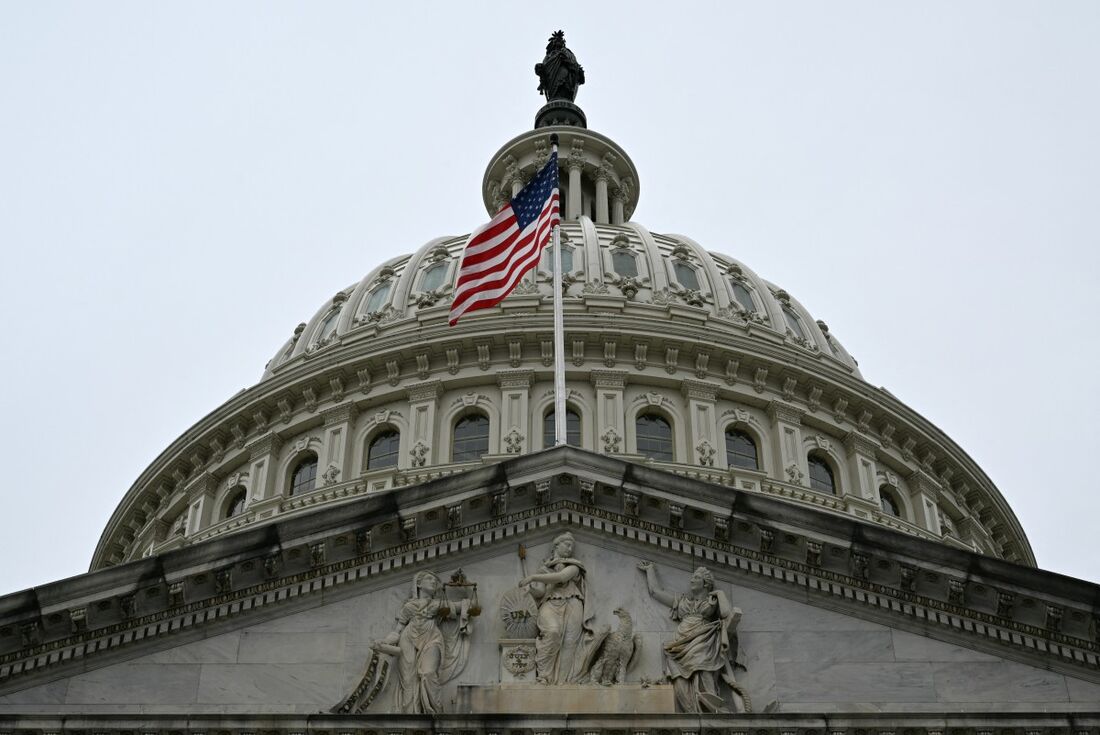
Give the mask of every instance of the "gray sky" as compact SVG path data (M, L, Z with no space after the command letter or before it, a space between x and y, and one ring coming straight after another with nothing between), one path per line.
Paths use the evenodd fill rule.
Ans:
M530 127L540 102L532 69L551 31L561 27L589 77L578 98L593 128L622 144L639 168L641 197L634 219L655 231L687 234L709 249L733 255L793 294L855 354L868 381L887 388L949 434L986 470L1016 511L1043 568L1100 582L1100 562L1093 543L1100 507L1091 424L1100 411L1095 316L1100 310L1100 207L1100 2L714 3L659 5L554 2L551 19L515 3L0 3L0 307L7 325L0 371L0 443L7 456L0 531L0 594L83 572L109 514L136 477L179 433L261 375L263 366L300 321L383 259L413 250L434 236L466 233L486 219L478 189L485 164L502 143Z

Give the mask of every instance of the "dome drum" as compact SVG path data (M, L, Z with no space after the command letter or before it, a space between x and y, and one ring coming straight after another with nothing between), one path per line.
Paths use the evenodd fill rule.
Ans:
M807 328L814 323L795 301L730 259L698 253L692 245L630 227L597 226L586 219L567 226L580 274L613 257L612 243L637 247L639 275L651 281L637 293L653 304L633 302L620 293L584 293L585 280L571 283L566 301L569 405L579 415L582 448L654 465L679 474L856 517L916 535L1030 563L1030 548L1002 498L967 457L936 429L887 394L864 384L854 368L826 349L812 350L771 328L789 304ZM261 383L230 400L167 450L136 484L116 512L95 556L96 568L369 493L384 492L541 449L551 392L549 274L544 272L531 279L533 293L508 298L503 307L472 318L459 334L446 327L446 303L417 307L417 287L425 268L453 259L462 239L429 242L416 256L391 261L318 311L303 333L314 335L335 308L343 310L333 343L303 348L291 359L272 368ZM712 259L713 269L699 268L703 307L652 297L655 280L667 289L674 271L666 266L674 251L698 267L701 256ZM719 317L709 279L712 272L740 274L762 316L737 320L730 295L726 314ZM450 446L455 423L470 415L483 415L487 424L484 453L474 461L453 461ZM651 413L671 425L671 457L658 460L639 451L636 421ZM405 293L404 309L389 320L354 318L377 283L390 283L391 294ZM367 447L382 426L397 432L396 467L374 468L366 462ZM734 466L727 453L725 435L732 428L752 438L758 450L758 469ZM288 473L306 452L317 456L317 482L310 492L288 496ZM825 494L811 488L809 458L822 457L835 476L836 494ZM226 518L220 509L237 486L248 487L249 499L242 513ZM882 492L902 509L899 515L884 514ZM662 243L655 261L647 260L644 242Z

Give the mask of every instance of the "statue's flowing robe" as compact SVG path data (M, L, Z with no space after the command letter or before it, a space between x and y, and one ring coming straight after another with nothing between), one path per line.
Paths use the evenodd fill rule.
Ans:
M445 632L439 623L441 601L437 598L413 598L406 601L398 615L398 621L404 625L398 639L400 654L398 661L397 707L400 712L410 714L434 714L443 712L442 685L454 678L465 666L468 657L469 643L466 601L459 603L459 623L457 629Z
M675 639L664 645L666 673L672 681L677 702L682 711L695 713L704 711L706 701L711 699L700 694L718 696L718 674L736 659L737 653L736 633L732 628L735 615L724 618L720 616L718 602L711 596L695 599L685 593L677 598L671 609L671 618L679 623ZM731 632L734 636L731 647Z
M550 559L540 569L541 574L557 572L569 566L576 566L579 571L573 579L547 589L540 602L537 622L539 634L536 640L536 673L539 680L549 684L577 683L584 676L585 644L593 635L594 606L587 589L585 568L578 560L570 558Z
M540 67L540 90L546 95L547 99L574 99L577 86L583 82L583 75L573 53L567 47L547 54Z

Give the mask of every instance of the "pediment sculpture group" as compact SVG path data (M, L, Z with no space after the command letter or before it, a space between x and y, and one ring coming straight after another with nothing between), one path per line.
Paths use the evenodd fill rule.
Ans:
M500 612L508 639L528 639L511 653L522 655L538 686L609 686L625 683L643 643L625 606L613 609L618 627L598 626L589 570L577 557L575 537L567 532L555 537L550 555L502 596ZM444 713L442 687L461 673L468 659L471 618L479 614L475 584L466 581L460 570L447 584L431 571L416 574L410 595L398 611L392 633L372 643L373 654L361 683L333 712L363 712L386 685L391 667L394 671L396 710L408 714ZM660 677L637 679L646 684L668 683L672 686L678 712L717 713L752 711L749 698L737 681L735 671L743 668L737 640L737 626L742 613L715 584L711 572L702 566L694 570L687 590L676 594L661 587L653 562L643 561L637 565L651 597L668 608L676 629L662 644L663 671ZM447 590L459 587L466 597L450 600ZM528 659L533 647L533 666Z

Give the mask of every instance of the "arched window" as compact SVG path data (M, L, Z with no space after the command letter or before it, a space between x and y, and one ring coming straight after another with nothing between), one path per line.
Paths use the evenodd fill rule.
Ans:
M750 291L742 282L736 279L731 279L731 284L734 296L738 304L740 304L746 312L756 312L756 306Z
M698 291L700 286L695 269L687 263L682 261L677 261L673 263L673 268L677 281L685 288Z
M387 281L374 289L368 298L366 306L366 313L370 314L378 311L382 309L388 297L390 291L391 283Z
M638 275L637 262L634 254L626 250L618 250L612 253L612 263L614 272L622 277L627 277L636 278Z
M292 473L289 494L290 496L311 492L315 487L317 472L318 461L316 455L310 455L298 463Z
M674 458L672 435L672 430L668 421L659 415L649 413L638 416L635 423L637 452L653 459L672 462Z
M225 506L224 518L227 519L240 515L244 511L247 499L247 492L245 488L241 486L237 486L228 493L227 500Z
M728 466L754 470L759 470L759 464L756 443L747 433L730 427L725 434L725 440Z
M902 516L900 505L889 491L880 488L880 503L883 514L901 518Z
M470 414L459 420L455 425L453 433L452 454L452 461L456 462L477 460L489 451L489 419L481 414Z
M329 313L322 322L319 329L317 341L323 341L332 335L335 331L337 326L340 310L336 309Z
M566 412L567 445L581 447L581 424L579 414L567 405ZM556 425L554 408L552 406L544 416L543 433L544 440L543 444L544 448L550 448L554 446Z
M799 339L805 341L807 337L801 325L800 320L791 307L785 304L782 307L782 308L788 328Z
M807 458L809 469L810 488L818 491L832 494L836 494L836 487L833 473L828 463L822 458L814 454L810 454Z
M563 274L569 273L573 271L573 248L566 245L561 245L561 261ZM554 255L552 247L546 247L547 266L547 270L553 273L554 265Z
M372 470L390 467L396 467L398 463L400 435L396 429L386 429L377 434L368 444L366 469Z
M421 291L432 291L437 289L443 285L444 277L447 271L448 265L446 262L439 262L429 267L424 271L421 282Z

